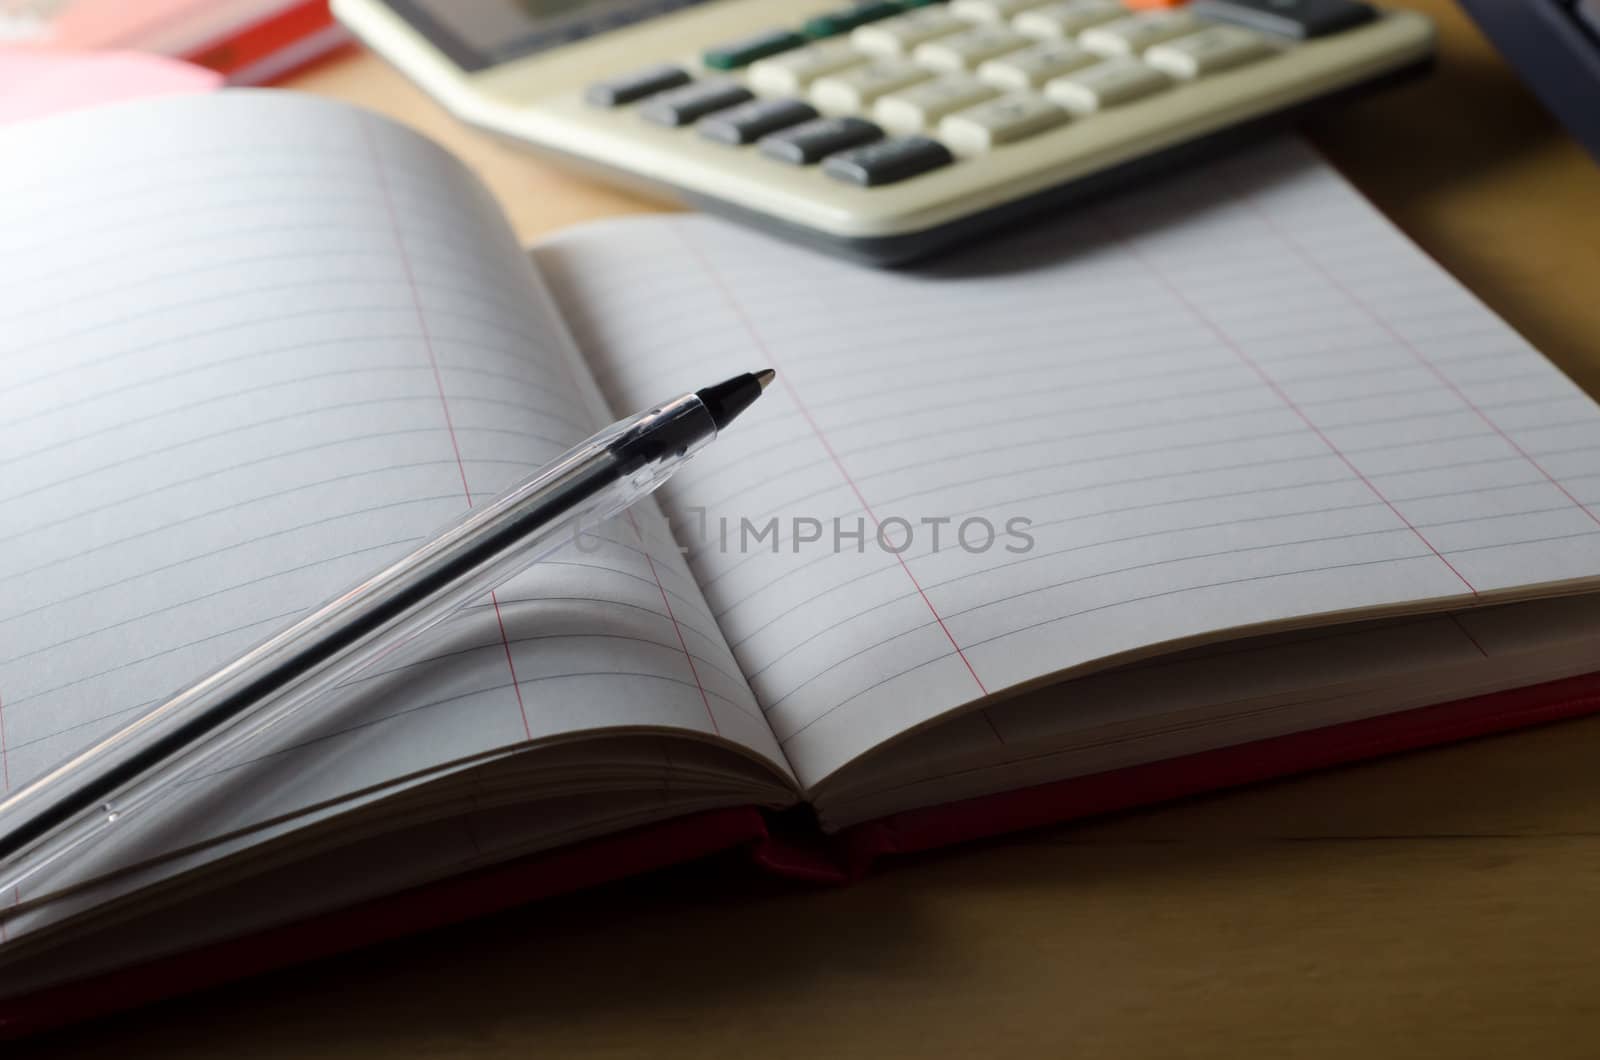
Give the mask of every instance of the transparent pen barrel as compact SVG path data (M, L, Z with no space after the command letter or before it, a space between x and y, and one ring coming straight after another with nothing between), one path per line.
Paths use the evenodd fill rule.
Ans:
M149 711L142 718L63 763L0 802L0 832L10 844L0 855L0 891L36 877L151 805L175 794L186 781L284 724L339 685L601 521L648 493L716 433L704 408L691 396L622 422L567 453L533 477L468 512L411 553L345 590L288 628ZM62 802L60 791L99 793L88 806ZM649 425L648 445L638 445L641 425Z

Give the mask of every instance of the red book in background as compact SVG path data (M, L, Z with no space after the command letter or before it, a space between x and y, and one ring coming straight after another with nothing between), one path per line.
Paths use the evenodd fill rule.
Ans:
M35 0L0 0L0 39L14 43L78 51L138 51L187 60L221 74L230 85L256 85L270 83L343 45L349 37L333 19L326 0L150 0L133 5L119 0L77 0L59 5Z

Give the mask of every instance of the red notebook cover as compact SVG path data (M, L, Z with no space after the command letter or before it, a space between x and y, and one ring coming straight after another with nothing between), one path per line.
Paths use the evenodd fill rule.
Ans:
M1600 711L1600 673L1499 693L904 813L862 824L833 837L786 834L755 809L732 809L698 814L556 850L280 928L0 1003L0 1038L16 1038L160 999L505 909L509 907L743 846L762 870L815 883L845 883L865 872L879 858L1075 819Z

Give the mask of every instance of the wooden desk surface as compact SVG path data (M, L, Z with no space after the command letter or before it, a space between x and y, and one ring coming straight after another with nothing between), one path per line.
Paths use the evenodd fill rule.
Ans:
M514 1057L584 1053L602 1056L1152 1056L1596 1056L1600 1047L1600 717L1486 740L922 857L839 891L792 890L701 866L637 880L169 1003L6 1055L245 1058ZM1448 0L1409 0L1441 22L1443 63L1433 78L1341 110L1310 127L1317 142L1407 231L1592 392L1600 392L1600 170L1536 105ZM301 76L294 86L363 103L412 123L463 156L489 181L526 238L587 218L653 207L530 160L459 127L373 58L357 55Z

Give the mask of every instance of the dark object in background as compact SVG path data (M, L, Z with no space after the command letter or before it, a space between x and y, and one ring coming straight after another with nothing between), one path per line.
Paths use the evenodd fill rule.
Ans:
M1600 161L1600 0L1458 0L1462 6L1545 105L1594 156Z

